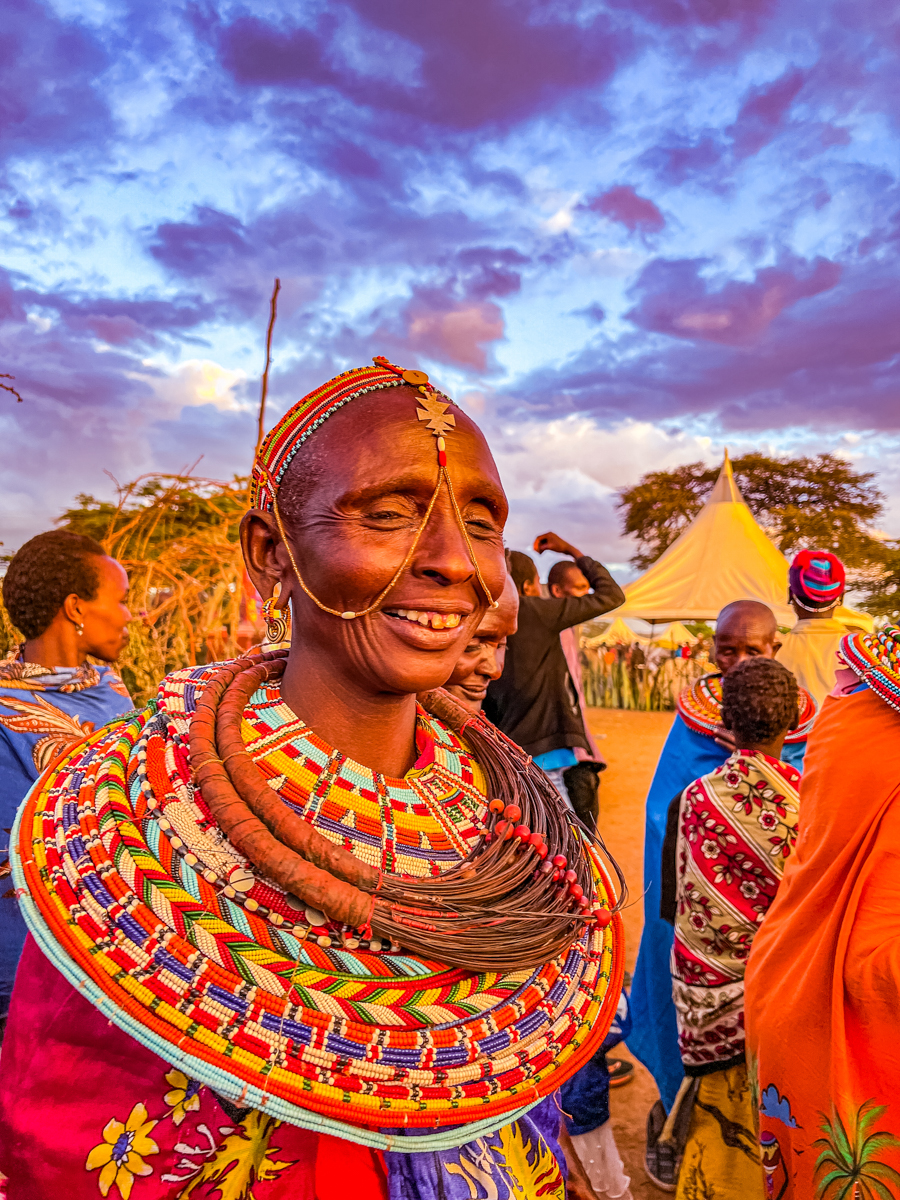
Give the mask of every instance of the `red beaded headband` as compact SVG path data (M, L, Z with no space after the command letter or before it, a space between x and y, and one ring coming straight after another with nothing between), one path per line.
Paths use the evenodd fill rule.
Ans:
M257 453L251 473L250 500L252 507L273 513L301 588L321 610L347 620L367 615L377 610L397 583L411 560L439 496L442 485L446 484L455 516L465 541L478 581L492 608L498 607L481 573L447 469L445 433L455 426L455 417L447 411L453 400L435 389L424 372L400 369L381 355L372 359L376 366L352 369L339 375L302 399L287 412L264 440ZM277 493L287 468L299 448L328 417L349 401L376 390L403 385L417 388L421 396L416 415L436 437L438 465L437 484L409 551L387 586L370 606L360 611L331 609L316 598L304 582L285 531L277 501Z

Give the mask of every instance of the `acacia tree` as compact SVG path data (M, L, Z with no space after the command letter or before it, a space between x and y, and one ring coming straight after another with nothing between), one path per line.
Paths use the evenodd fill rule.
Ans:
M859 472L843 459L832 454L795 458L775 458L752 452L732 461L736 482L755 517L786 556L804 547L832 550L867 585L874 586L885 569L886 546L870 533L871 526L883 510L883 495L873 483L874 473ZM619 490L617 504L624 517L624 532L635 536L639 547L632 560L635 566L646 569L684 531L698 513L717 480L719 469L695 463L669 470L646 473L636 486Z

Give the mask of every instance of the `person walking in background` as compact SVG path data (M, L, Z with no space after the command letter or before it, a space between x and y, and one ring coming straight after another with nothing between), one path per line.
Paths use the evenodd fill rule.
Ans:
M472 713L480 713L490 683L502 675L508 638L516 633L519 597L515 581L508 575L497 609L488 609L457 663L452 675L444 687Z
M644 863L644 923L631 994L633 1030L627 1046L649 1068L661 1097L648 1118L646 1167L650 1176L665 1186L674 1186L674 1163L665 1146L657 1148L659 1135L681 1085L683 1074L670 981L672 927L661 918L661 856L669 804L689 783L719 767L735 749L734 738L721 723L722 678L745 659L773 658L780 647L774 613L758 601L739 600L725 607L718 616L712 652L720 672L701 677L679 695L675 720L664 745L649 792L646 811ZM811 696L801 691L799 726L790 733L784 759L799 770L816 706Z
M577 697L588 748L580 746L572 747L576 762L564 770L563 779L567 793L583 820L588 813L595 826L599 813L598 791L600 774L606 767L606 763L588 725L583 684L580 642L580 626L572 626L562 631L559 635L569 672ZM574 561L562 560L552 565L548 573L547 585L550 596L557 599L569 596L577 598L587 595L591 589L590 582Z
M667 1130L687 1129L676 1191L681 1200L763 1200L764 1186L744 1045L744 973L754 938L774 898L797 836L799 772L781 760L785 736L799 721L797 683L790 671L768 657L743 660L722 679L722 722L734 735L736 750L723 764L691 784L670 803L662 865L663 883L661 915L675 927L670 976L685 1078L667 1122Z
M795 556L789 570L789 600L798 619L792 630L786 635L776 657L796 676L798 683L811 694L819 707L834 687L837 662L836 654L847 629L833 614L842 601L845 588L845 569L840 559L827 551L803 550Z
M512 740L522 746L549 775L562 795L569 799L562 773L577 762L575 747L591 752L579 702L560 640L560 633L622 605L625 596L606 568L552 532L537 537L533 547L538 554L548 550L571 557L591 589L583 595L542 597L537 569L531 557L516 551L509 552L509 568L521 595L517 633L509 639L502 677L490 684L484 712Z
M7 1015L14 976L27 932L10 885L9 838L17 807L39 774L67 748L109 720L134 707L124 685L112 667L89 664L88 656L112 663L125 647L130 614L125 602L129 582L124 569L91 538L66 531L50 531L32 538L12 558L2 585L4 603L13 623L26 639L0 663L0 987L0 1036Z

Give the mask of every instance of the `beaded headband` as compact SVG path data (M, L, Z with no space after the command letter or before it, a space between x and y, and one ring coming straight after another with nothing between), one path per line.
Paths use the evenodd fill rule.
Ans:
M375 356L372 367L354 368L338 375L293 405L265 438L257 451L251 474L250 507L273 513L302 591L324 612L349 620L375 612L399 580L413 556L439 496L442 485L446 484L455 516L464 539L479 583L492 609L498 606L483 577L447 469L446 441L443 435L456 425L454 416L447 411L453 400L433 387L424 371L400 369L382 356ZM436 486L411 546L391 580L371 605L360 611L332 609L318 600L304 582L283 524L277 501L278 490L290 463L302 444L336 411L352 400L374 391L396 386L409 386L417 389L421 397L416 415L436 438L438 467Z

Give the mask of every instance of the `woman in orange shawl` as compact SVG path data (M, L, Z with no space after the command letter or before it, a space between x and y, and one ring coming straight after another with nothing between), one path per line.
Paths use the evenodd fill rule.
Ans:
M754 942L746 977L747 1054L756 1067L759 1090L762 1158L770 1200L888 1200L900 1193L900 816L900 628L872 635L858 633L843 640L842 654L850 669L839 672L836 691L825 702L808 745L800 797L801 833L775 901Z

